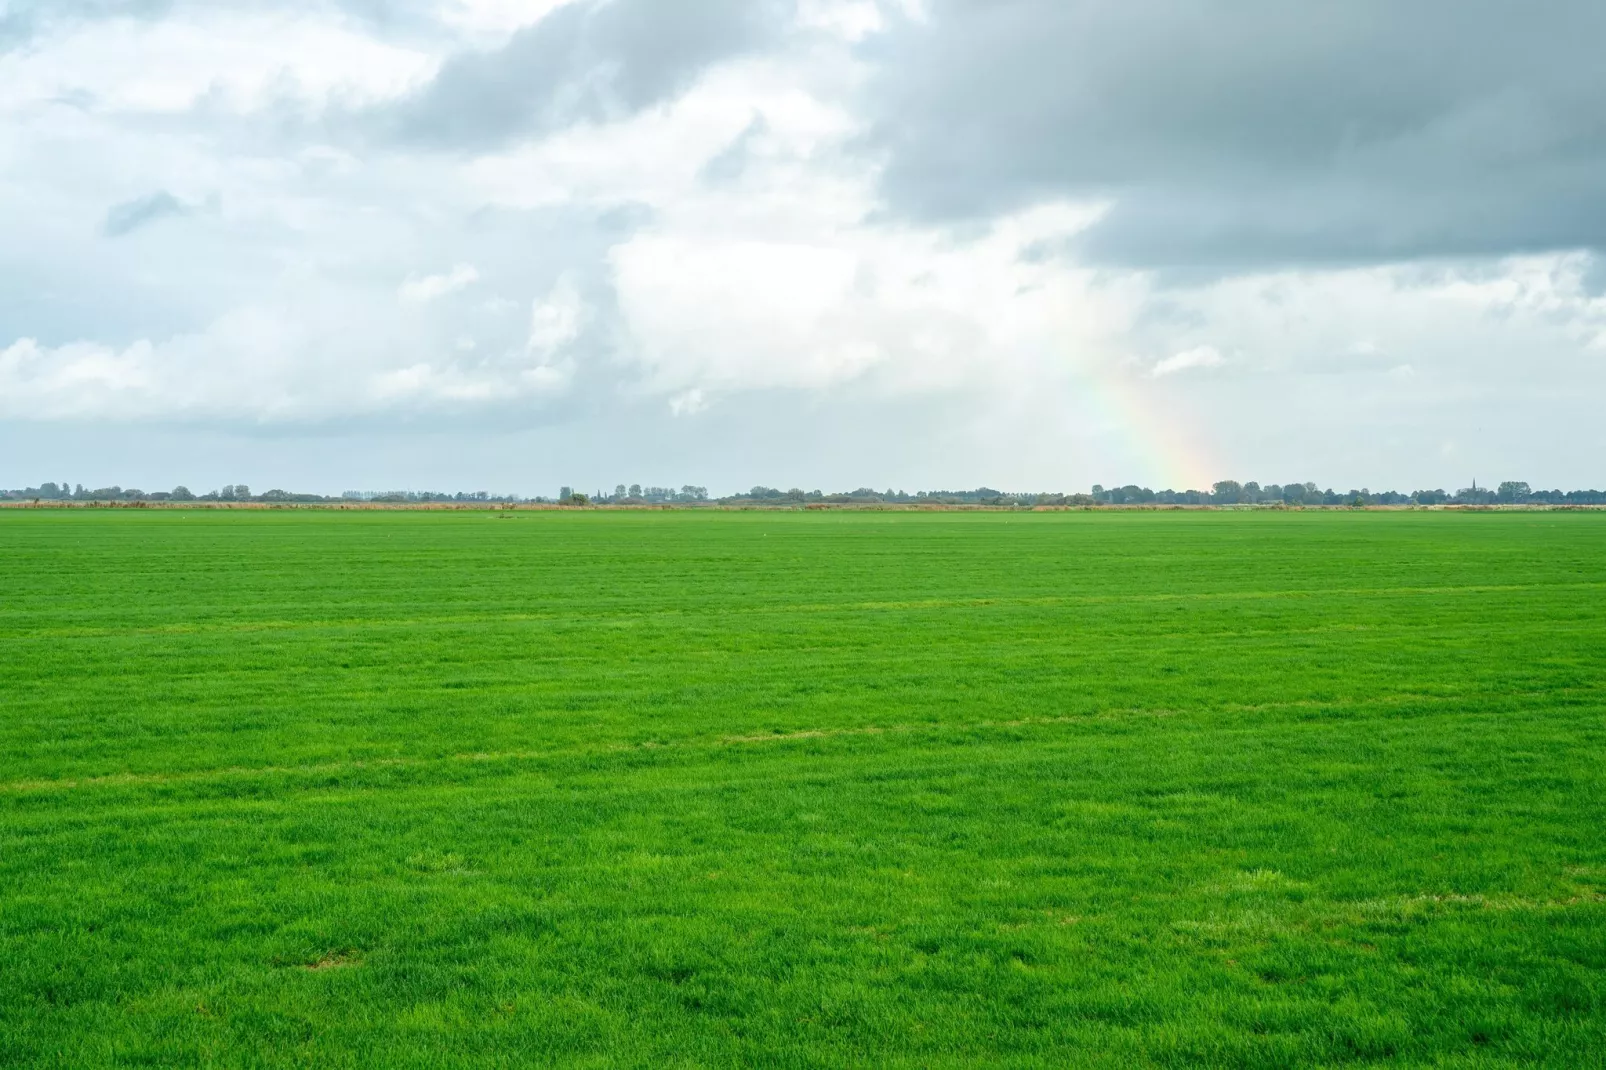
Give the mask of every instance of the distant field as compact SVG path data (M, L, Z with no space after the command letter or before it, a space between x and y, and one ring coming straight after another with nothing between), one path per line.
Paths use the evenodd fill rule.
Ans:
M1606 515L1391 513L465 513L11 510L0 512L0 1066L974 1066L1606 1065Z

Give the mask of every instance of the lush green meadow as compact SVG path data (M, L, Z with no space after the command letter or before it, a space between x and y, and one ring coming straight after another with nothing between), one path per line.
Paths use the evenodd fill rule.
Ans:
M972 1066L1606 1065L1606 515L1545 513L457 513L0 510L0 1066Z

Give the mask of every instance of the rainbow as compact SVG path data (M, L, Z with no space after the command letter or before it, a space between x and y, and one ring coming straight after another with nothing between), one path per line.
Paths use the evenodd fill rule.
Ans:
M1119 444L1120 457L1100 461L1117 468L1107 476L1157 489L1209 489L1213 482L1231 475L1186 408L1163 396L1151 381L1137 377L1127 369L1116 367L1081 373L1083 399L1090 424L1108 432Z

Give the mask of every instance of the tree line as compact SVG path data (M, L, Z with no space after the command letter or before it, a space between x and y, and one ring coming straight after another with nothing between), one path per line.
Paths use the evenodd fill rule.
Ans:
M139 489L115 486L90 489L80 484L45 482L39 486L12 490L0 490L0 500L106 502L245 502L268 503L336 503L356 501L390 503L427 502L523 502L531 499L488 492L347 491L338 497L273 489L255 495L247 484L234 484L198 494L181 484L170 491L147 492Z
M1506 480L1493 489L1474 485L1451 492L1441 488L1410 491L1375 491L1365 488L1342 491L1320 487L1313 482L1261 485L1255 482L1241 483L1231 480L1214 483L1210 491L1155 491L1131 485L1106 489L1096 485L1090 495L1097 504L1193 504L1197 505L1272 504L1328 506L1425 505L1606 504L1606 490L1535 490L1526 482Z
M1095 484L1089 493L1033 492L1007 492L985 486L969 490L901 491L866 488L830 494L793 488L785 491L763 485L716 501L727 504L870 503L1018 506L1174 505L1232 505L1275 504L1310 506L1554 504L1606 504L1606 490L1534 490L1525 482L1503 482L1493 489L1473 485L1451 493L1443 489L1427 489L1408 492L1376 491L1364 488L1339 491L1309 482L1281 485L1227 480L1214 483L1210 490L1155 490L1135 485L1106 488Z
M1474 485L1451 493L1441 488L1407 492L1322 488L1312 482L1265 485L1228 480L1214 483L1210 490L1156 490L1131 484L1117 487L1092 486L1090 493L1008 492L985 486L967 490L908 491L863 487L843 492L763 487L714 498L704 486L684 485L679 488L618 484L611 493L599 490L589 495L564 485L556 497L528 497L490 492L354 491L328 496L273 489L256 495L247 484L233 484L198 494L181 485L169 491L151 492L117 486L90 489L81 484L46 482L34 487L0 491L0 500L104 502L240 502L329 504L356 501L382 503L485 503L587 505L724 505L905 504L1020 506L1229 505L1351 506L1390 505L1606 505L1606 490L1535 490L1526 482L1508 481L1491 488Z

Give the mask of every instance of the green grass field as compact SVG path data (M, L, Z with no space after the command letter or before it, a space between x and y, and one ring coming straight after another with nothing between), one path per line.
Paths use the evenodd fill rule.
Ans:
M1606 1065L1606 515L1394 513L872 514L221 512L0 511L0 1066L974 1066Z

